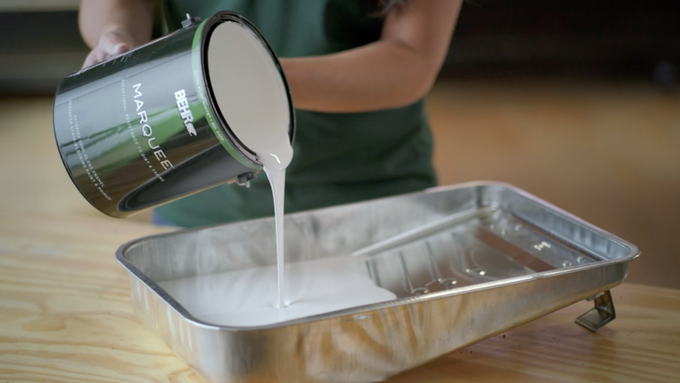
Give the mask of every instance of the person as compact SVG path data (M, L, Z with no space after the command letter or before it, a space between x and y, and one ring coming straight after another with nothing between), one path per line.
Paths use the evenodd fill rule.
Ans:
M166 0L161 3L167 24L172 29L178 29L188 14L205 18L218 11L229 10L245 16L259 29L279 58L290 88L296 110L297 128L293 160L287 171L285 209L287 213L423 190L436 185L436 176L432 162L433 142L422 100L431 88L444 61L463 0L220 0L208 1ZM83 39L92 49L83 66L89 66L116 56L152 40L155 6L152 0L81 0L79 24ZM159 207L154 212L156 222L192 227L237 221L274 215L271 191L266 177L261 174L246 188L233 184L222 185Z

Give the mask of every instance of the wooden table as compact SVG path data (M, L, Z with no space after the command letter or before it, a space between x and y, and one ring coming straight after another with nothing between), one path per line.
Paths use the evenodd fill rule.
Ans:
M77 217L0 211L0 383L11 382L203 382L200 378L171 353L162 340L146 329L134 316L130 302L127 273L114 261L113 253L119 245L131 239L167 230L142 223L104 217ZM554 381L680 382L680 291L625 283L612 291L618 318L596 333L590 333L572 321L592 306L587 302L582 302L457 352L390 380L391 383L424 382L538 382Z

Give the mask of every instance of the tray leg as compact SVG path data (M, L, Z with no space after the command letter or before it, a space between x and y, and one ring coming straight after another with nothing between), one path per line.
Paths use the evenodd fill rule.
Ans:
M616 316L613 301L609 290L608 290L587 299L589 301L594 301L594 308L579 317L575 321L576 323L593 332L597 331L608 323L615 319Z

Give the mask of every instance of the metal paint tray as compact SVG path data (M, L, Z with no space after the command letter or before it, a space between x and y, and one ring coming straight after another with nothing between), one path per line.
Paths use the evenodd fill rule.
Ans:
M507 184L471 183L400 196L288 215L285 219L287 263L341 256L356 257L375 283L395 293L398 299L265 326L236 328L215 325L198 320L158 285L162 281L275 264L274 219L270 218L141 238L120 247L115 257L129 271L133 307L140 320L163 339L176 354L208 382L356 382L379 381L589 297L594 299L595 307L576 321L593 332L616 316L608 289L624 281L629 261L640 255L637 247L595 227L543 201Z

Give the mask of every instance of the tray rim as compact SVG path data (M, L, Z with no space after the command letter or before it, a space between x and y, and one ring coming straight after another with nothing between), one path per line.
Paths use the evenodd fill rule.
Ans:
M128 249L147 241L176 235L249 222L273 220L273 216L243 221L179 230L142 237L124 243L115 251L115 258L128 272L130 277L133 276L147 287L160 299L185 320L193 325L207 330L236 332L249 331L271 330L309 323L358 315L368 312L442 299L541 279L580 272L586 270L627 263L640 256L641 252L637 246L619 237L581 219L552 204L509 183L494 181L474 181L464 183L433 187L421 191L380 198L380 200L396 199L411 195L439 192L484 186L492 186L504 188L545 207L562 216L630 249L627 255L618 259L599 261L581 265L577 265L494 281L459 287L454 289L435 292L419 296L405 297L383 302L358 306L300 318L265 325L251 326L231 326L209 323L196 318L169 294L132 264L124 255ZM284 215L292 217L337 208L333 206ZM366 203L366 200L342 205L348 206Z

